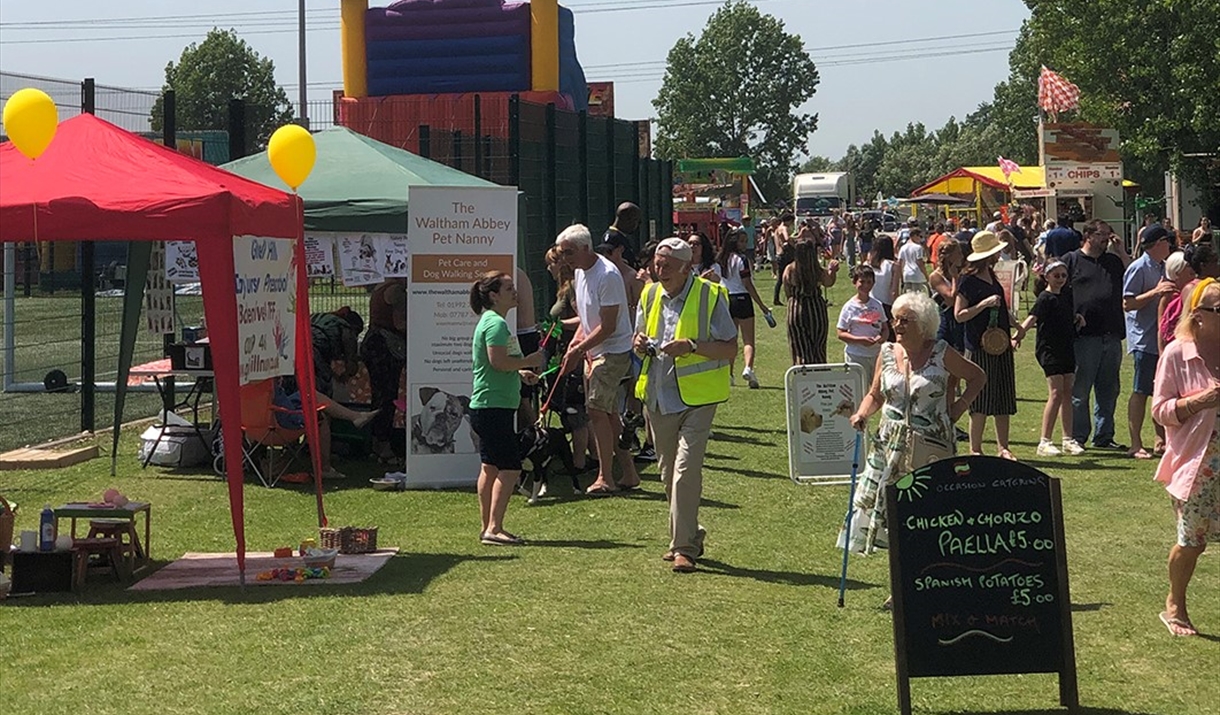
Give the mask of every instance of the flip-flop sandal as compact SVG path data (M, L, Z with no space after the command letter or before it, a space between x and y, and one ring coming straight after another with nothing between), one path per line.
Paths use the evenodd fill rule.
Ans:
M485 545L506 545L515 546L524 544L524 540L514 535L507 532L502 532L498 534L484 533L480 538L480 542Z
M1128 452L1128 456L1135 459L1142 460L1146 460L1153 459L1153 455L1146 450L1141 448L1132 452Z
M591 497L607 497L612 496L617 493L617 489L612 489L608 486L600 485L602 486L592 487L584 491L584 495Z
M1160 612L1159 618L1173 636L1178 637L1198 636L1198 630L1187 620L1169 617L1167 612Z
M642 486L642 483L638 483L631 485L619 485L618 489L622 492L629 492L641 490Z

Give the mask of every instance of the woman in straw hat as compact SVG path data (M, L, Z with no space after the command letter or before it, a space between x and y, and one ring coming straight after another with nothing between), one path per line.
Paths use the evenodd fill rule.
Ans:
M1013 352L1023 332L1018 325L1018 340L1010 338L1011 318L1003 290L992 268L1007 245L992 232L982 231L973 237L971 244L972 251L967 257L968 263L959 280L955 302L955 319L965 327L966 358L980 366L987 375L987 383L970 407L970 449L973 454L981 454L983 430L988 416L994 417L999 457L1016 461L1009 447L1010 416L1016 413L1015 374Z
M1187 613L1186 590L1198 560L1208 542L1220 536L1220 367L1220 284L1211 277L1199 282L1185 299L1174 339L1162 353L1155 378L1152 412L1154 419L1165 427L1167 446L1154 477L1166 486L1177 515L1177 539L1169 554L1170 590L1160 619L1173 636L1193 636L1198 634Z

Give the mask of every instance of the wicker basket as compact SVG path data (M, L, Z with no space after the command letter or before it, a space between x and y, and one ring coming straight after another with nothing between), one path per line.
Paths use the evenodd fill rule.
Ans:
M356 554L374 552L377 548L377 527L360 528L356 527L343 527L338 529L328 528L320 528L320 547L326 549L338 548L340 554Z

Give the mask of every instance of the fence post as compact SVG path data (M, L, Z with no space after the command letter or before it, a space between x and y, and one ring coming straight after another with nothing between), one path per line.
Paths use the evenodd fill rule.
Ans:
M510 165L510 184L519 187L520 181L520 145L521 141L520 124L520 98L519 94L512 94L509 99L508 109L509 115L509 143Z
M452 135L452 166L462 172L462 134L461 130L455 130Z
M162 121L163 127L162 141L166 147L176 150L176 95L174 90L170 89L164 92ZM164 381L164 408L167 414L176 403L174 378L170 376ZM162 356L168 356L175 337L174 333L162 335ZM240 138L242 142L242 156L244 156L245 137L244 126L244 102L241 106L242 129ZM171 289L171 306L176 307L176 299ZM230 122L232 122L232 103L230 103ZM232 132L230 138L232 150ZM140 290L144 290L144 286L139 286ZM124 289L130 289L129 285Z
M545 225L548 237L556 236L558 232L557 225L557 212L558 208L556 175L557 171L557 128L556 107L554 103L548 103L545 112L545 140L546 150L544 184L545 188Z
M430 126L422 123L418 128L418 135L419 155L424 158L429 159L431 158Z
M665 192L663 195L663 210L664 229L662 233L667 236L674 234L673 221L672 195L673 179L673 165L671 160L664 160L661 165L662 183Z
M2 388L6 393L15 380L16 368L14 361L15 355L15 337L14 333L15 317L16 248L16 244L11 242L4 242L3 247L5 279L4 284L4 311L3 315L4 335L3 339L4 371L2 378Z
M632 156L633 193L631 200L638 205L642 199L642 195L640 187L640 122L636 121L631 123L634 135L631 143L633 147Z
M96 387L96 323L95 319L96 301L94 282L95 245L93 241L84 241L80 244L81 334L81 385L80 428L82 432L91 432L95 429ZM81 113L96 114L96 95L94 78L86 78L82 84Z
M483 178L487 178L483 171L483 159L484 157L482 143L481 110L481 96L475 93L473 105L473 126L474 148L474 169L473 173Z
M606 178L607 193L606 220L615 215L618 199L616 195L617 191L615 183L615 121L614 117L606 117L607 126L606 137L606 157L607 161Z
M644 224L641 228L640 239L641 245L656 237L651 235L652 225L652 220L655 215L653 196L650 191L650 159L639 159L640 171L637 171L637 178L640 183L639 194ZM655 227L659 229L659 219Z
M228 108L228 125L230 161L245 157L247 150L246 136L245 103L244 99L238 98L229 99ZM165 93L168 95L173 91Z
M579 214L581 223L589 224L589 182L588 159L588 116L587 111L581 110L578 116L578 132L579 182L580 186L579 199Z

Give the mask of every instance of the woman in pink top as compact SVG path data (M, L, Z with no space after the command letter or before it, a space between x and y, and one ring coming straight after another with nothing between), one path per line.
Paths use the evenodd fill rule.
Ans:
M1186 590L1199 557L1209 541L1220 537L1220 361L1220 284L1209 278L1199 282L1185 302L1174 340L1162 353L1156 375L1152 409L1155 420L1165 427L1167 448L1154 477L1166 485L1177 515L1177 542L1169 552L1170 591L1160 619L1174 636L1198 635L1187 614Z

